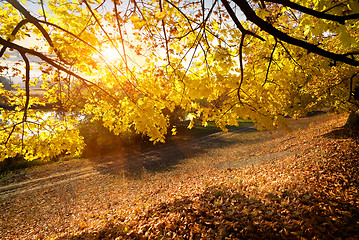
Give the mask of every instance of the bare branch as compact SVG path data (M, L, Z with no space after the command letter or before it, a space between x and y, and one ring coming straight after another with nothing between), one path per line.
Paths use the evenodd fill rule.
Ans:
M266 9L265 1L264 0L260 0L260 5L262 9Z
M120 52L118 51L117 47L111 38L108 34L106 30L103 27L99 20L96 16L94 12L91 7L87 1L88 0L83 0L83 1L85 4L87 8L90 12L91 14L94 18L96 22L101 29L102 31L106 36L108 40L115 49L121 58L122 58L122 56Z

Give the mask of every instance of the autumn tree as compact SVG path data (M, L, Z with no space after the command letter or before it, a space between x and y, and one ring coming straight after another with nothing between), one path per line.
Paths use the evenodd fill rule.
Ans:
M22 154L26 159L51 158L61 153L80 154L84 144L76 127L80 113L100 122L115 134L131 131L148 136L152 142L163 142L168 132L176 134L176 126L171 117L178 111L185 114L184 118L190 120L189 129L197 118L205 127L208 121L213 121L225 131L227 125L238 125L238 119L251 119L259 129L272 129L276 126L287 127L285 116L300 117L311 111L326 107L358 115L358 101L356 91L358 87L359 43L359 3L355 0L279 0L275 1L217 0L207 1L167 0L97 1L83 0L79 1L55 0L43 1L31 6L16 0L1 1L0 55L3 63L17 52L22 59L12 66L1 64L1 71L22 76L26 89L18 88L17 92L1 89L0 94L15 111L1 109L0 160ZM35 106L50 104L63 112L62 118L46 117ZM31 96L31 85L40 85L46 92L43 97ZM36 77L31 76L32 66L42 74ZM38 59L36 67L30 57Z

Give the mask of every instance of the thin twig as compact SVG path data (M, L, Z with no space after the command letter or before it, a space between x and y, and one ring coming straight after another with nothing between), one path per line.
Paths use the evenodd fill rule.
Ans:
M167 36L166 32L165 21L164 19L161 20L163 33L164 34L165 44L167 58L168 64L169 65L171 64L170 61L169 51L168 42ZM159 0L160 11L163 12L162 1L163 0ZM167 68L166 69L167 71Z
M278 41L279 43L283 48L293 62L298 66L299 66L299 67L303 72L305 71L303 67L299 64L289 51L284 45L283 42L279 41Z
M271 53L271 55L269 61L268 67L266 72L266 76L264 81L262 85L263 88L266 83L267 82L270 69L272 61L273 61L273 56L276 49L277 45L278 42L276 38L274 38L275 40L275 44Z
M44 7L44 5L43 0L40 0L40 3L41 5L44 18L45 21L47 21L46 14Z
M91 7L87 1L88 0L82 0L85 4L97 23L99 27L100 27L102 31L110 42L111 44L115 49L119 55L122 59L124 61L123 57L119 51L117 47L107 32L103 27L99 20L96 16ZM133 79L137 79L134 73L127 67L127 71L130 72L130 73L133 78ZM137 88L133 82L127 79L128 83L129 81L130 85L132 85L134 89L138 89ZM132 98L131 96L128 97Z
M120 35L121 39L120 41L121 41L122 46L123 50L123 54L124 62L126 66L126 70L130 69L129 68L128 66L126 53L125 48L123 36L121 28L121 24L120 24L118 15L119 15L117 7L117 3L116 2L118 1L114 1L114 7L116 19Z
M120 87L125 94L131 99L130 95L128 95L126 90L124 86L121 84L116 75L113 71L111 67L112 66L114 68L120 73L124 76L126 77L126 75L116 66L112 63L111 62L111 66L109 64L104 55L98 50L93 46L78 36L55 24L49 22L45 22L40 20L39 22L55 27L64 32L72 36L86 45L95 51L104 62L108 70L109 70L116 81L120 86Z

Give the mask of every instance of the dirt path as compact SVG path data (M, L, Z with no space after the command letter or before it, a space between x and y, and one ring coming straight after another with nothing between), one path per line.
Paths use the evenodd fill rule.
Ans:
M169 146L163 146L154 150L149 150L142 152L138 151L119 155L118 153L102 157L90 159L75 163L69 162L62 163L61 165L53 164L10 175L0 180L0 199L6 199L26 193L53 187L91 177L97 175L116 173L120 172L128 176L135 175L144 170L159 171L163 168L170 166L176 161L178 161L183 157L190 153L193 155L203 151L201 150L214 144L225 144L227 138L231 135L236 135L256 131L253 126L236 129L233 133L214 133L196 140L189 141L182 143L180 147L176 144L169 144ZM186 154L183 153L185 150Z
M341 126L345 118L328 114L290 121L294 132L293 134L281 130L258 132L252 126L235 129L227 133L220 132L211 134L197 139L180 142L176 141L164 146L151 150L142 151L138 149L131 152L114 154L98 158L58 163L31 169L4 177L0 182L0 239L32 239L59 235L73 231L78 231L86 227L94 225L99 226L117 216L135 214L135 209L139 207L145 208L150 204L155 204L201 190L211 182L212 173L224 168L239 167L287 158L302 153L303 146L307 140L298 140L302 130L308 128L313 121L317 126L325 122L330 122L334 125ZM103 220L98 216L108 216ZM317 134L322 134L319 129Z

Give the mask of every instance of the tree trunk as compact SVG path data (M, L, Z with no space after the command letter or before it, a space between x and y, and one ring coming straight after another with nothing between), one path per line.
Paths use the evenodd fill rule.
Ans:
M359 130L359 111L352 111L349 116L345 125L347 127L354 130Z

